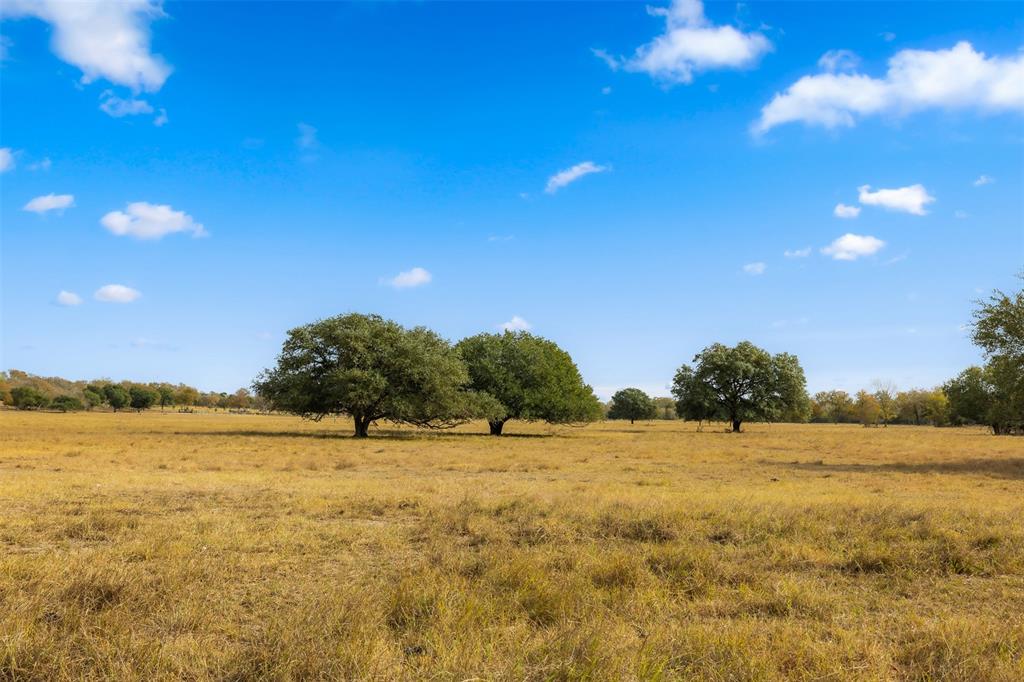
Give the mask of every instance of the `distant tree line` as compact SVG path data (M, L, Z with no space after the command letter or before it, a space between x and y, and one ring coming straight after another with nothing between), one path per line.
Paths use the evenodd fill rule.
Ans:
M196 407L212 409L255 410L265 409L265 403L244 387L233 393L203 392L186 384L118 382L103 379L91 381L72 381L57 377L41 377L17 370L0 372L0 401L9 406L25 410L51 410L64 412L103 409L115 411L132 410L138 411L156 408L186 409Z
M571 356L551 341L525 332L473 335L453 345L426 327L407 328L376 315L350 314L332 317L290 330L275 366L264 371L253 383L254 392L204 393L185 385L100 381L77 382L33 376L16 370L0 374L0 400L17 408L69 411L107 407L115 411L158 407L280 410L316 420L332 414L352 417L356 437L367 437L370 425L380 421L443 429L475 419L487 420L491 435L500 436L508 420L539 421L555 424L586 423L600 418L638 420L680 418L699 422L724 420L735 433L748 421L858 423L868 426L913 425L987 425L998 435L1024 433L1024 290L1011 295L996 291L976 308L971 338L984 351L985 365L969 367L939 388L898 391L894 384L880 381L852 395L838 389L807 395L804 372L796 356L787 353L771 354L746 340L734 346L713 343L677 370L671 388L672 397L651 397L639 388L621 389L603 406L582 378Z

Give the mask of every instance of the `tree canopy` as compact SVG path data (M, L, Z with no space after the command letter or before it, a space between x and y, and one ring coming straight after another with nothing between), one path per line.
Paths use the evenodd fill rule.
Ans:
M676 399L680 416L690 419L724 419L730 421L733 432L739 432L744 421L773 421L792 411L800 410L807 400L804 373L796 357L786 353L773 355L745 340L733 348L717 343L706 348L693 358L693 367L684 364L676 373L672 391Z
M433 427L451 426L466 420L482 410L480 401L464 390L468 375L458 353L448 342L424 327L409 329L379 316L352 313L325 319L290 330L275 367L267 370L253 384L255 391L275 408L316 420L328 415L346 414L353 417L356 437L367 437L369 424L379 420Z
M481 334L463 339L456 346L468 368L471 389L494 398L497 408L488 419L491 434L500 436L505 423L512 419L553 423L577 423L591 421L600 418L601 406L590 386L586 385L570 355L551 341L525 332L507 331L501 334Z
M627 388L616 392L612 397L611 404L607 417L611 419L629 419L632 424L637 419L654 419L659 412L655 403L643 390L636 388Z

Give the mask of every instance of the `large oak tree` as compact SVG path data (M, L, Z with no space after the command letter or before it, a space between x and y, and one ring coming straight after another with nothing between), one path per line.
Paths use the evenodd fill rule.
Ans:
M800 409L807 401L805 376L797 358L787 353L773 355L745 340L732 348L716 342L694 357L692 366L684 365L676 372L672 392L676 398L680 417L691 419L722 419L731 422L732 432L740 432L743 421L773 421Z
M464 390L468 375L457 351L434 332L423 327L409 329L379 316L353 313L329 318L293 329L289 332L275 367L264 372L253 384L255 392L275 408L318 421L328 415L346 414L353 418L355 437L366 437L371 423L380 420L430 427L453 426L478 413L481 408L479 400Z
M500 334L481 334L464 339L456 345L468 367L471 389L496 399L500 409L488 419L491 435L501 436L505 422L512 419L553 423L576 423L592 421L601 416L600 404L589 385L585 384L570 355L549 340L524 332L507 332Z

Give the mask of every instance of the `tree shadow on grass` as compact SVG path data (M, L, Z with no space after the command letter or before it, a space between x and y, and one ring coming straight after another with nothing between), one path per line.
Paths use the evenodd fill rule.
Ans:
M882 472L916 474L972 474L1016 480L1024 480L1024 457L1007 457L1005 458L974 458L950 461L903 463L869 464L846 463L842 464L829 464L822 462L791 462L765 461L766 464L804 471L831 473L877 473Z
M459 438L475 438L491 440L543 438L550 438L555 434L512 433L505 433L498 439L484 432L408 431L385 429L372 429L366 440L405 440ZM354 435L346 431L275 431L253 430L220 430L216 431L176 431L172 434L179 436L232 437L297 438L320 439L354 439Z

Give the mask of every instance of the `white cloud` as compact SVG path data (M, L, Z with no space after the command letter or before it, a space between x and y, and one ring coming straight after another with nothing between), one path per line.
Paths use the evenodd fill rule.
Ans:
M966 211L962 210L957 210L954 212L954 216L958 219L965 219L969 217L969 215Z
M810 246L801 249L789 250L784 251L784 256L787 258L801 258L808 257L812 250Z
M50 158L46 157L38 161L33 163L28 166L29 170L34 171L48 171L52 166L52 162Z
M153 124L157 127L161 127L167 124L169 121L167 114L166 109L162 108L154 119Z
M822 254L828 255L837 260L855 260L860 257L874 254L885 246L885 242L872 236L865 236L847 233L833 241L830 245L821 249Z
M135 202L127 204L126 211L112 211L103 216L99 222L112 233L119 236L129 236L139 239L159 239L168 234L180 232L191 232L194 237L202 237L208 235L203 225L194 221L193 217L181 211L175 211L170 205L156 205L145 202Z
M802 77L782 93L778 93L762 110L760 119L752 127L756 135L784 123L799 122L831 128L854 125L859 117L884 114L900 117L928 108L953 109L975 109L986 113L1005 112L1024 112L1024 54L989 57L975 50L969 42L961 42L946 50L902 50L889 60L887 73L881 78L855 73L824 73Z
M841 203L838 203L835 207L833 212L836 217L847 219L857 218L861 211L861 207L852 206Z
M33 212L40 214L55 210L61 211L74 205L74 196L69 194L57 195L53 193L36 197L29 201L23 208L24 211Z
M987 175L982 174L972 183L976 187L987 185L995 182L995 179Z
M409 270L401 272L387 282L392 286L399 289L404 288L413 288L425 285L432 281L432 276L430 272L420 267L415 267Z
M691 83L695 73L715 69L735 69L753 66L766 53L772 49L770 41L759 33L745 33L731 26L715 26L705 17L702 2L698 0L674 0L669 8L648 8L649 13L664 17L666 25L664 33L637 49L632 57L617 59L600 50L593 51L614 69L621 67L628 71L648 73L653 78L669 83Z
M889 31L887 31L880 34L884 41L888 42L892 42L896 38L896 34Z
M616 71L621 67L620 60L610 54L605 49L592 48L591 50L594 55L595 56L605 62L605 63L611 70Z
M8 147L0 148L0 173L1 173L11 170L15 167L15 159L13 150Z
M56 297L56 303L62 306L75 306L79 305L83 302L81 297L77 294L69 291L61 290Z
M866 205L879 206L892 211L899 211L921 216L926 214L925 205L934 202L935 198L929 194L923 185L915 184L910 186L894 189L880 189L872 192L869 185L863 185L858 188L860 203Z
M742 269L746 274L753 275L763 275L766 269L766 264L762 262L752 262L744 265Z
M1 63L7 60L9 56L9 48L13 45L13 41L7 36L0 35L0 63Z
M860 64L860 57L850 50L840 49L838 50L830 50L821 56L818 62L819 67L824 71L832 73L844 71L852 71Z
M591 161L585 161L575 165L570 168L560 171L549 178L545 188L546 193L551 194L588 174L599 173L610 170L610 167L595 164Z
M129 99L124 99L115 95L110 91L105 91L101 96L102 100L99 108L112 117L119 118L134 115L149 114L153 112L153 108L147 101L133 97Z
M612 93L612 89L610 86L606 86L601 89L601 94L604 95L609 95Z
M159 56L150 53L150 23L164 15L160 2L153 0L123 0L116 2L68 2L61 0L6 0L0 14L6 18L34 17L51 24L52 30L51 48L60 59L83 70L82 82L87 83L102 79L140 91L156 91L160 89L172 70Z
M299 137L295 140L299 148L308 150L315 149L318 145L317 130L314 126L301 122L296 125L299 131Z
M126 286L118 284L108 284L98 289L94 295L95 299L102 302L119 303L130 303L141 297L141 292Z
M527 320L515 314L511 319L499 325L499 328L504 331L528 331L533 327Z

